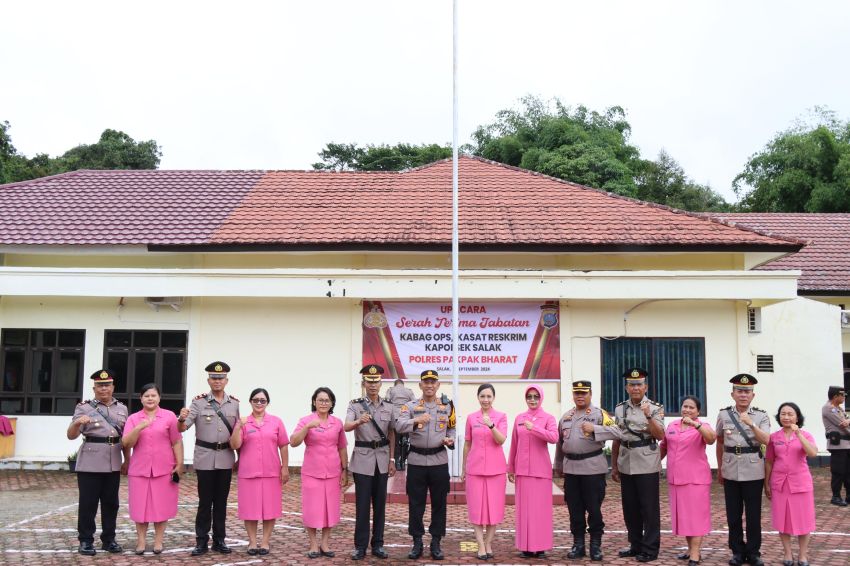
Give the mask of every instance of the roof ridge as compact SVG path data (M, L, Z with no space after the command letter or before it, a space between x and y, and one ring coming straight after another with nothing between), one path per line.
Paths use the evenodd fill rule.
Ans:
M21 181L13 182L4 184L0 183L0 188L7 188L23 186L43 182L50 182L61 177L68 177L77 175L82 171L87 171L85 170L74 170L72 171L68 171Z

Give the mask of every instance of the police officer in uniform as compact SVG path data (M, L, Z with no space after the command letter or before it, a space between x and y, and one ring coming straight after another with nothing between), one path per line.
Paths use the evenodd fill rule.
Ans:
M430 551L432 559L441 561L444 557L440 544L446 532L446 508L450 482L446 447L453 449L456 435L455 424L455 414L453 404L444 395L439 399L436 395L439 385L439 375L434 369L421 372L420 381L421 399L402 405L395 425L397 433L409 433L411 453L409 457L406 486L409 503L409 533L413 539L413 545L408 555L409 559L418 559L423 555L424 515L428 491L431 499L431 519L429 530L431 536Z
M127 473L130 449L122 449L121 440L124 426L128 417L128 410L126 406L113 398L115 374L107 369L102 369L92 373L94 399L84 401L77 405L67 432L67 439L73 440L83 435L84 441L78 452L76 468L79 491L78 526L79 554L90 556L97 554L93 545L98 503L101 509L101 533L102 549L111 553L120 553L124 550L115 540L117 515L119 506L119 493L120 475Z
M630 546L618 552L620 557L633 557L640 562L649 562L657 559L660 543L660 503L659 482L661 465L658 441L664 438L664 417L663 406L650 400L646 395L648 387L646 370L636 367L627 370L623 375L629 399L617 405L615 409L616 426L608 426L596 433L598 439L603 439L606 432L615 438L612 448L612 480L621 483L622 506Z
M828 390L829 401L822 409L822 418L827 440L827 449L830 454L831 483L832 497L830 503L845 508L850 502L850 419L844 411L845 391L843 387L835 386L830 386ZM842 499L841 495L842 485L845 489L846 499Z
M757 379L750 374L738 374L731 379L734 404L720 410L716 424L717 442L718 481L723 484L725 498L727 522L729 526L729 545L733 555L728 564L732 566L739 566L746 562L754 566L760 566L764 564L760 556L762 495L765 473L762 446L768 444L770 433L770 419L766 412L751 406ZM746 544L744 540L742 514L746 515Z
M195 521L196 545L190 554L194 557L208 552L209 531L212 522L212 550L224 554L230 553L231 549L225 544L227 502L231 485L232 472L235 462L235 455L229 442L235 423L240 420L238 399L225 393L230 365L217 360L206 367L210 389L208 393L195 396L189 408L181 409L178 421L178 429L183 432L195 424L195 445L193 463L197 476L199 502Z
M392 387L386 391L385 399L394 406L396 416L403 405L416 399L413 391L404 385L404 379L397 378ZM407 434L397 434L395 442L395 468L400 471L405 469L407 452L409 447L409 439Z
M367 396L350 401L344 424L345 432L355 430L355 444L349 467L354 477L356 500L356 519L354 537L355 549L350 556L354 560L362 560L366 555L366 549L370 542L370 504L373 509L372 534L371 541L372 555L385 560L388 556L383 546L388 477L394 475L396 469L392 464L395 443L394 420L394 409L391 403L382 399L379 395L384 368L371 363L361 369L362 381Z
M590 532L590 556L593 561L603 561L601 546L604 525L601 508L605 495L608 466L603 450L605 442L596 438L594 426L611 426L614 422L605 411L592 405L591 381L581 380L573 382L572 388L575 407L564 414L559 421L560 439L556 447L555 463L557 472L564 476L564 495L570 518L570 530L573 536L573 545L567 556L570 560L586 556L585 533Z

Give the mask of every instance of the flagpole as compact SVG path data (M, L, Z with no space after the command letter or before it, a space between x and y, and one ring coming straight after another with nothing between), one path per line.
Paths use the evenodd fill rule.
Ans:
M453 0L453 100L452 173L452 372L452 399L457 412L459 386L458 355L459 299L458 295L459 269L459 225L458 170L458 0ZM456 436L456 448L453 452L453 474L459 477L460 457L457 439L461 436L459 432Z

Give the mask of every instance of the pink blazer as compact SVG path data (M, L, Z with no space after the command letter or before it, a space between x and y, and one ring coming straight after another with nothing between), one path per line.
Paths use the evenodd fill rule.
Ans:
M529 411L517 415L511 435L511 450L508 456L508 472L522 476L529 476L537 478L552 478L552 459L549 455L549 445L558 442L558 424L553 416L546 412L539 410L533 414ZM531 430L525 429L525 423L528 419L535 425Z
M669 424L666 431L662 446L666 446L667 454L667 477L668 483L674 485L697 484L711 484L711 472L706 453L706 444L700 432L691 426L683 430L680 419ZM705 421L699 420L703 427L712 427Z
M249 415L245 424L241 427L242 445L240 450L238 476L240 478L279 477L281 472L281 464L279 448L289 444L289 439L284 424L278 417L266 413L261 426L255 422L253 415Z
M770 479L771 488L778 491L783 489L783 484L787 481L787 490L793 493L809 492L813 490L813 480L807 462L805 451L799 439L793 434L790 440L785 438L784 431L780 430L771 434L767 448L765 458L773 463L773 467ZM811 444L815 444L813 437L806 431L801 432Z
M301 474L317 478L329 478L341 476L341 464L339 449L348 447L342 420L330 414L326 425L310 429L304 441L306 448L302 465ZM317 414L314 412L300 419L295 428L296 434L310 422L317 418Z
M482 475L486 476L504 474L507 470L503 447L494 441L491 430L483 422L481 410L471 413L467 418L466 423L465 441L472 440L472 446L467 456L466 473L473 475ZM507 419L506 414L490 409L490 420L495 424L495 428L503 434L507 435Z
M155 416L155 421L141 432L131 454L128 471L128 475L147 477L157 477L170 474L176 464L173 448L174 444L181 439L181 434L178 430L177 419L173 412L159 408ZM129 415L124 430L125 437L145 418L144 410Z

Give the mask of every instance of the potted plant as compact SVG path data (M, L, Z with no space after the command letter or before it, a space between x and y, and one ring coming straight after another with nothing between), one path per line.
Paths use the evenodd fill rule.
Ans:
M67 456L67 460L70 472L74 474L77 460L78 451L75 451Z
M610 471L611 465L611 448L610 446L606 444L603 448L603 453L606 459L609 469Z

